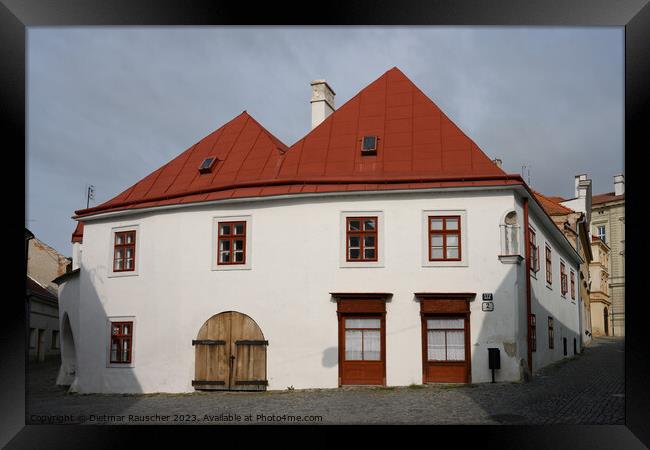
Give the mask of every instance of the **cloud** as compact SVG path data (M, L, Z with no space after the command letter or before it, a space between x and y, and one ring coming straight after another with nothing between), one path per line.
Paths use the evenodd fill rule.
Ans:
M612 190L612 176L623 170L623 28L376 27L272 27L40 28L28 29L28 200L28 225L41 239L68 254L73 211L85 206L83 191L86 182L95 184L97 203L110 199L245 109L289 146L310 130L309 81L325 77L335 90L337 107L393 66L398 66L491 157L501 157L508 172L519 172L522 164L530 164L533 187L550 195L572 196L574 174L587 173L593 178L595 194Z

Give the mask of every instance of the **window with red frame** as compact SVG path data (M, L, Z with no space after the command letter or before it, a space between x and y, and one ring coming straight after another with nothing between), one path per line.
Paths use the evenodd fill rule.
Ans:
M428 216L429 226L429 261L461 261L461 231L460 216Z
M374 217L350 217L346 218L346 261L378 261L378 219L375 215Z
M549 316L548 319L548 337L549 349L554 349L554 339L553 322L553 318Z
M533 313L529 316L530 328L530 335L531 351L535 352L536 350L536 317Z
M226 265L245 264L246 256L246 221L238 221L236 222L218 222L218 251L217 264L222 265Z
M530 263L530 267L531 271L537 273L539 270L539 249L536 243L536 235L535 230L529 229L529 241Z
M561 293L564 297L568 291L568 283L566 270L565 263L560 261L561 286Z
M571 297L573 299L575 299L575 274L573 270L571 270L570 275L570 279Z
M115 232L114 245L114 255L113 272L135 271L135 256L136 232L134 229L133 231Z
M547 246L545 249L545 253L546 275L546 281L548 284L552 284L552 256L551 249Z
M111 337L110 360L111 363L131 363L132 359L132 346L133 322L111 322Z

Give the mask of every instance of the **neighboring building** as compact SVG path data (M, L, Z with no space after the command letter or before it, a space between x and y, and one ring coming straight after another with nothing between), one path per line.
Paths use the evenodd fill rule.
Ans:
M45 288L56 296L58 292L58 286L52 281L56 278L70 270L71 259L61 254L54 249L35 237L29 241L27 273L30 276Z
M59 318L57 296L51 293L52 292L28 275L26 283L26 295L28 303L29 318L28 322L29 338L28 336L29 348L29 361L42 362L48 357L59 355L60 351Z
M610 328L610 320L609 316L611 308L611 302L609 292L609 267L610 247L597 236L592 236L591 249L592 247L593 260L589 267L590 271L590 295L592 307L592 328L594 336L607 336L611 335Z
M610 322L609 335L616 336L625 336L625 201L624 174L614 175L614 192L594 195L592 202L592 218L591 225L592 235L600 238L611 250L608 269L609 277L609 295L612 307L607 311Z
M575 211L563 205L564 198L545 196L541 193L535 192L536 197L546 212L552 219L557 227L562 231L567 239L580 255L582 262L578 273L570 271L567 278L572 294L576 295L580 306L580 324L581 348L591 342L592 330L590 293L589 289L590 267L593 257L591 247L587 214L582 211ZM577 175L576 180L576 198L584 198L587 203L591 195L590 187L592 181L586 179L586 175ZM582 182L581 186L578 181Z
M47 357L58 355L60 351L60 335L58 307L58 287L52 280L68 271L71 260L58 252L29 233L31 235L26 243L27 274L26 281L26 296L28 304L28 336L29 356L30 360L41 362Z
M497 381L518 381L540 368L580 351L580 308L563 274L579 271L581 258L519 175L505 173L397 68L391 69L335 111L333 91L322 79L312 83L312 131L289 148L244 112L114 198L98 206L75 212L80 225L74 232L74 271L56 280L60 285L63 363L57 382L79 392L190 392L196 389L258 390L296 388L331 388L346 385L401 386L426 382L489 382L488 348L501 351Z

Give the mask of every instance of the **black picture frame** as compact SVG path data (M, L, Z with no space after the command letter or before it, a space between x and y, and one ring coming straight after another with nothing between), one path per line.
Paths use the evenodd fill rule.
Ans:
M650 429L647 425L650 415L648 339L644 332L648 300L641 289L644 244L640 233L644 174L644 154L649 150L646 132L648 122L650 66L650 7L647 0L555 0L551 1L495 0L447 0L426 2L414 0L378 4L370 1L346 2L336 5L320 5L316 15L309 8L287 3L286 11L275 1L253 7L249 3L200 0L190 2L163 0L64 1L3 0L0 6L0 112L5 130L3 137L3 156L16 159L17 164L4 163L7 179L25 162L25 123L26 27L46 26L171 25L260 25L269 23L311 25L415 25L612 26L625 27L625 127L626 233L635 245L626 245L627 298L625 356L625 425L599 426L462 426L449 426L420 430L429 435L434 430L436 441L449 437L458 445L469 439L477 439L480 445L502 448L642 448L650 442ZM88 448L123 447L139 434L146 435L148 445L168 440L173 433L184 432L196 443L223 431L226 427L131 426L25 425L26 306L18 300L25 268L23 264L15 277L8 277L10 292L5 299L6 311L2 336L1 391L4 405L0 422L0 445L6 444L8 448ZM19 226L16 211L25 214L25 206L18 194L24 194L24 184L5 185L5 200L17 203L9 215L16 231ZM308 429L310 441L319 432L331 433L331 427L291 428L292 440ZM393 427L375 427L373 436L392 431ZM286 427L266 427L265 433L287 432Z

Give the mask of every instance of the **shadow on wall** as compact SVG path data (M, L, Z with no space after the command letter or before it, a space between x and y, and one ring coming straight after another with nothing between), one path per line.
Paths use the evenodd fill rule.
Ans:
M106 267L102 266L94 270L87 270L82 265L79 275L76 279L68 280L66 284L77 282L77 286L62 286L60 297L61 337L61 365L57 379L57 384L69 387L69 392L92 393L118 392L123 393L144 393L137 376L137 362L130 344L125 345L130 348L131 363L126 362L116 363L111 359L121 359L119 352L110 353L113 339L111 333L111 322L112 318L108 316L95 286L103 283L102 277L98 276L98 271L107 271ZM137 345L137 329L132 326L130 331L132 335L132 342ZM116 338L114 343L128 341L128 337L119 342Z

